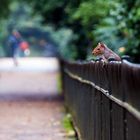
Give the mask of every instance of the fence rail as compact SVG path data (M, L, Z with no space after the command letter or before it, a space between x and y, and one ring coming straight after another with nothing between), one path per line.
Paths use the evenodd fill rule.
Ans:
M79 135L82 140L140 140L140 65L132 64L126 61L121 62L112 62L105 64L97 62L81 63L76 62L72 63L64 61L62 66L63 68L63 80L64 92L67 106L72 114L75 125L78 129Z

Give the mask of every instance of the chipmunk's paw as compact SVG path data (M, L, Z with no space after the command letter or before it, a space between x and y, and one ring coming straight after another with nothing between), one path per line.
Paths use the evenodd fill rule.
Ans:
M101 62L102 63L102 67L103 67L109 62L105 59L101 58L97 58L96 61L97 62Z
M103 63L102 67L104 67L108 62L104 60L101 62Z
M102 67L103 67L109 62L105 59L101 58L100 61L102 63Z

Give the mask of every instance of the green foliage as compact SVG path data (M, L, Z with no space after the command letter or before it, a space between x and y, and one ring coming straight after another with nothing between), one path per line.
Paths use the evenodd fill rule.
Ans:
M54 41L57 45L58 46L58 50L62 57L66 59L71 59L75 58L77 54L76 55L77 51L76 53L76 48L73 44L72 42L73 42L75 38L76 40L76 36L74 35L72 30L66 28L62 28L57 30L54 30L54 28L49 26L45 28L47 32L48 31L49 32Z
M12 4L11 2L10 8L10 12L9 16L7 20L8 26L10 26L11 24L12 28L19 29L27 27L41 27L42 16L38 14L37 13L34 17L33 14L33 8L28 5L26 4L28 3L23 2L17 3L19 2L13 2Z
M93 31L93 34L95 37L96 42L101 42L99 41L106 43L109 47L110 45L110 48L117 52L119 49L120 48L127 44L128 39L126 37L125 39L125 34L126 30L124 28L126 27L126 23L123 21L122 20L123 17L122 16L120 13L124 12L124 9L120 3L117 2L112 4L112 9L110 9L110 12L108 16L106 16L103 20L102 18L102 22L99 23Z
M82 2L77 9L73 15L73 18L76 19L81 19L82 24L86 26L89 26L91 22L92 23L98 23L99 19L102 18L107 15L109 9L109 5L110 5L108 2L108 0L103 1L101 0L93 0L95 1L90 1Z
M2 33L0 37L1 37L1 40L5 40L4 39L9 33L8 34L7 29L9 30L14 29L18 29L19 31L23 31L27 28L35 28L39 29L39 30L47 33L50 34L51 37L55 43L58 50L62 57L68 59L72 59L76 57L76 49L73 43L72 43L76 38L76 37L71 29L65 28L61 28L56 30L53 26L45 25L45 24L43 25L41 24L42 20L42 16L38 14L33 15L33 8L25 3L26 2L17 3L19 2L14 2L9 5L10 9L10 13L8 18L4 20L1 21L1 24L3 28L1 30ZM32 52L31 56L32 55L37 55L37 57L40 53L38 49L38 53L34 48L31 48ZM28 38L29 43L34 41L30 41L34 38ZM37 41L35 41L35 42L37 46ZM5 48L5 46L2 47ZM5 51L7 51L6 49Z
M43 15L44 19L43 23L49 23L57 28L62 28L62 29L66 27L73 31L74 35L72 40L74 40L74 44L76 47L76 52L77 56L75 57L75 55L71 55L73 56L78 59L85 59L87 55L87 48L92 46L92 41L93 39L92 34L93 24L98 24L100 19L101 18L102 18L108 13L109 5L109 0L101 1L103 0L89 0L85 2L84 0L79 0L77 1L73 0L63 1L65 0L60 1L56 0L49 0L45 1L43 0L39 1L35 0L34 1L30 1L36 11ZM73 53L73 51L68 51L68 55L70 53ZM70 47L70 48L74 48L75 47ZM75 40L75 36L77 36L76 38ZM69 46L67 47L69 50Z
M125 10L123 19L124 21L127 25L127 30L126 34L127 33L129 38L128 43L127 43L129 47L127 49L127 53L132 56L134 56L137 61L139 59L139 63L140 61L140 57L139 57L140 55L140 29L139 31L140 27L140 1L138 0L131 1L133 0L128 1L124 0L125 8ZM127 12L128 11L130 12Z
M70 114L66 114L63 119L63 125L66 131L67 138L68 137L72 139L70 140L76 140L75 136L75 132L73 128L71 115Z
M39 27L37 28L41 27L41 20L42 20L41 16L36 14L36 16L32 16L32 12L33 12L32 8L25 3L23 2L17 2L16 0L12 2L10 2L8 8L9 6L9 12L10 10L9 16L6 18L1 19L0 24L1 25L0 32L1 30L0 39L0 46L3 51L4 49L4 56L8 56L9 56L9 51L11 50L7 47L6 43L6 39L11 31L14 29L21 30L27 27ZM3 56L3 55L0 54L0 56Z
M47 25L52 26L53 31L51 33L58 45L61 53L65 58L85 59L88 57L91 52L91 49L100 41L104 42L115 51L122 55L127 54L134 57L135 61L140 62L140 29L140 0L116 0L112 1L108 0L76 0L78 1L72 0L39 0L41 1L36 0L32 0L28 1L26 0L23 2L28 2L29 7L32 7L32 13L36 13L31 17L38 15L39 23L42 23L44 27ZM32 19L31 20L24 18L19 18L20 24L31 24ZM3 1L8 8L9 0ZM37 22L32 22L32 24L37 23ZM41 20L40 17L44 17ZM39 14L41 15L39 18ZM4 9L1 10L4 11Z
M13 2L9 4L9 8L10 12L8 17L5 19L6 18L1 19L0 23L1 27L0 29L1 33L2 33L0 37L4 37L8 34L7 31L9 31L11 29L21 29L27 27L31 27L35 26L39 27L41 26L40 22L41 24L42 17L40 15L32 16L33 9L25 3L24 2L18 3L15 1L13 1Z
M107 44L112 47L113 50L118 51L119 51L120 54L127 54L133 57L135 61L140 62L140 57L139 59L140 51L140 30L139 32L140 26L140 10L139 5L140 7L140 3L138 0L130 1L123 0L122 2L118 2L114 3L114 5L112 9L110 9L110 14L106 17L100 23L93 32L93 33L96 38L95 40L98 41L103 41ZM122 48L124 48L123 51L122 50L121 52Z
M9 11L9 6L10 0L1 0L0 3L0 10L1 10L0 14L0 18L7 16Z

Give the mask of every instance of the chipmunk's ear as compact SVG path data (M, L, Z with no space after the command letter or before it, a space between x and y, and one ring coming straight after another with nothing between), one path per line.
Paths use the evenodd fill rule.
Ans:
M100 42L101 43L97 43L101 46L99 47L105 48L105 44Z

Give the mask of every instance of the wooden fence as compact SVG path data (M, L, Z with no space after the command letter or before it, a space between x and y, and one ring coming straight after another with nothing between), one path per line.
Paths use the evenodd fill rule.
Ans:
M140 65L132 64L126 61L120 62L111 62L107 64L104 64L100 62L68 62L64 61L62 64L63 85L65 98L66 102L66 106L67 106L72 115L73 120L80 139L85 140L140 140Z

